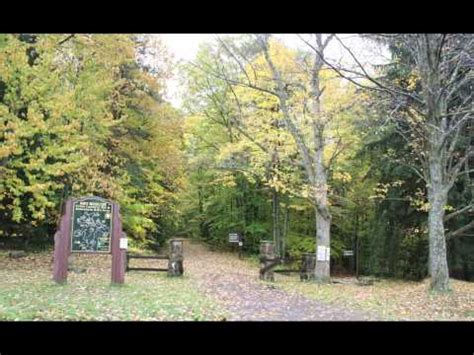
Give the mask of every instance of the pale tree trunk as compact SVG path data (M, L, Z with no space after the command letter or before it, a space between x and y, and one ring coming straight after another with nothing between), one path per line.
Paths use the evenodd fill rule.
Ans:
M430 238L429 239L430 268L431 280L431 288L436 291L449 291L449 279L445 238L443 218L444 216L444 207L446 199L443 192L433 192L430 198L432 204L429 213L429 221L428 225Z
M428 197L430 206L429 211L428 223L429 237L429 264L431 279L431 290L444 292L449 290L449 275L447 259L446 243L444 225L444 208L447 202L447 192L440 180L443 167L441 163L436 158L430 160L429 165L431 179L431 183L428 189Z
M323 163L323 146L317 150L315 166L315 198L316 202L315 206L316 234L316 247L321 247L330 248L330 234L331 216L329 210L327 196L327 186L326 175ZM316 259L315 278L317 282L328 282L330 278L330 260L325 260L323 261Z
M330 226L331 222L330 219L326 218L316 209L316 228L317 242L317 246L330 247ZM323 282L328 282L330 277L330 260L322 261L316 260L315 277L316 281Z
M447 119L444 114L447 110L447 104L441 95L442 89L440 74L440 58L438 52L437 35L424 34L417 37L418 43L418 65L420 69L420 75L423 86L423 94L426 105L428 122L426 124L426 128L428 140L428 155L427 159L428 171L428 176L426 176L429 205L428 227L429 235L429 266L431 278L431 290L443 292L449 290L449 276L444 225L444 208L447 202L447 197L450 185L446 175L447 155L442 143L443 135L447 129Z
M279 200L279 196L278 192L274 189L272 189L272 206L273 212L272 210L273 224L273 238L275 245L275 251L277 256L282 256L281 252L282 252L281 238L280 227L280 217Z
M268 36L260 36L259 39L266 61L270 68L277 86L277 95L279 99L281 112L283 113L283 119L286 127L294 139L302 158L309 185L313 188L312 195L316 218L316 246L326 247L330 247L330 229L331 217L328 204L327 195L327 172L324 162L325 139L324 138L325 121L321 111L321 97L323 90L320 86L320 73L324 63L322 57L322 53L327 45L332 36L330 36L323 41L321 34L316 34L316 45L319 50L319 54L315 55L310 84L311 88L311 106L313 143L314 148L306 142L301 127L298 127L292 119L292 115L287 104L288 95L286 91L284 82L281 73L274 64L270 56L268 49ZM316 261L314 276L316 280L320 282L325 282L329 281L330 275L330 260Z
M313 118L312 123L314 148L313 159L314 178L313 183L315 198L316 234L316 253L318 247L323 247L329 250L330 244L330 232L331 216L329 210L327 195L328 188L327 183L326 168L324 164L325 139L324 132L326 123L323 117L321 107L321 97L322 91L320 85L320 73L323 65L323 61L321 55L316 55L311 81L312 109ZM316 254L315 279L319 282L328 282L330 278L330 261L328 257L326 260L319 260ZM316 46L319 48L322 56L324 48L321 34L316 34Z
M289 225L289 196L287 193L285 196L285 209L284 222L282 236L281 240L282 242L281 252L284 258L286 254L286 242L288 237Z

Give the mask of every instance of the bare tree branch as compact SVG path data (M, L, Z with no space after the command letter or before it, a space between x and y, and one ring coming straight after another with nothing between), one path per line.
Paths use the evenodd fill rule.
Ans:
M444 220L445 222L455 217L465 213L468 212L473 212L474 210L474 205L472 204L470 204L458 210L447 215L445 215Z
M474 221L471 221L471 222L464 226L454 231L450 232L446 234L446 239L449 240L457 236L461 236L465 234L464 233L474 228Z

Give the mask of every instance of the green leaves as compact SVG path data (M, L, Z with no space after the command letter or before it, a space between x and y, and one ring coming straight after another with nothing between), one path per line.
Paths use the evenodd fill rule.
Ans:
M20 233L45 224L54 227L61 201L68 197L94 194L115 200L123 205L124 227L131 237L145 238L149 232L156 231L157 211L165 209L171 202L161 185L164 179L171 181L180 174L179 150L172 147L180 140L179 115L156 98L158 76L153 77L142 70L137 61L137 45L131 35L96 35L76 34L63 44L64 35L37 35L31 44L21 40L22 36L8 35L0 37L0 83L4 83L4 93L0 99L0 174L0 197L2 212L0 217L2 228L18 230ZM35 62L29 62L27 53L32 47L37 55ZM173 189L173 183L166 183Z

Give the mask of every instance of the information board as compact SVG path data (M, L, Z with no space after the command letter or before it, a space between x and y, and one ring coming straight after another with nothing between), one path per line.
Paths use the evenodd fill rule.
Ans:
M112 221L112 204L104 199L90 197L82 199L74 202L72 214L71 249L72 252L110 253L111 247Z

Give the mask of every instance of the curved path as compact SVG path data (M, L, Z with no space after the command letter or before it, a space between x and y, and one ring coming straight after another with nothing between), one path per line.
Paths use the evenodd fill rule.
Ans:
M239 260L236 254L209 251L207 247L195 242L186 240L184 244L184 264L185 272L196 284L199 290L215 301L231 315L226 320L239 321L348 321L375 320L375 317L348 309L322 303L308 298L300 294L286 291L278 288L267 282L261 282L258 278L258 267L252 265L247 261Z

